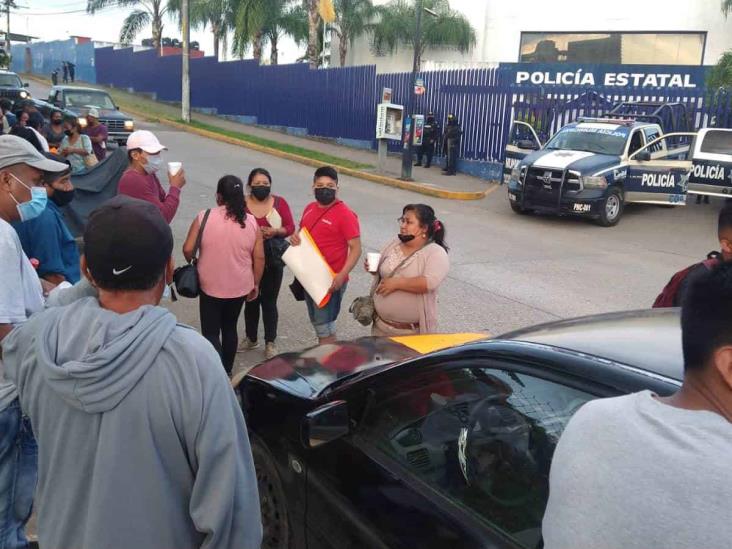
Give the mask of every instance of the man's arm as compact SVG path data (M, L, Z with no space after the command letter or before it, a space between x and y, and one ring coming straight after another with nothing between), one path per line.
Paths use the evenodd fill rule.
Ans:
M341 271L336 276L333 281L330 291L337 291L342 287L350 273L358 262L361 256L362 250L360 237L356 237L348 241L348 246L349 250L345 265Z
M161 201L157 188L147 180L143 180L139 174L130 174L126 179L124 175L119 186L119 193L146 201L156 205L167 222L170 223L175 215L179 204L180 188L176 186L171 185L170 189L164 200Z
M211 367L201 372L203 396L202 409L194 411L199 418L193 459L195 476L189 504L190 514L197 531L204 533L205 537L200 549L259 549L262 541L262 528L257 481L245 421L228 379L214 351L211 347L206 357L212 361Z

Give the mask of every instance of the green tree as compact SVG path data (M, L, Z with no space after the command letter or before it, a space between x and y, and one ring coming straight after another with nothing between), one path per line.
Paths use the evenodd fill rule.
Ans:
M308 21L308 42L306 54L306 58L311 69L316 69L320 63L321 39L321 18L319 12L319 0L303 0L303 5L306 10Z
M279 0L232 0L234 3L231 10L234 30L232 48L235 55L243 57L249 47L253 47L253 56L258 62L261 58L263 38L263 29L272 16L273 6L279 5Z
M437 15L422 14L420 49L417 53L417 68L421 67L421 60L425 50L436 48L455 48L462 53L467 53L476 43L475 31L466 17L450 8L448 0L424 0L422 5ZM377 56L396 52L400 46L409 48L413 47L413 43L416 14L415 0L392 0L388 5L377 7L378 21L372 26L372 49Z
M262 30L263 34L263 40L269 43L271 51L270 60L271 65L278 65L278 47L280 38L285 35L290 36L298 46L307 42L308 36L308 26L307 13L302 5L295 5L291 2L278 2L276 1L272 4L279 4L279 10L273 10L269 15L269 17Z
M223 44L225 49L228 33L233 27L234 16L233 11L235 4L230 0L190 0L190 23L192 28L205 30L210 27L213 38L214 57L218 59ZM175 13L180 21L180 12L181 0L169 0L168 6L170 13Z
M708 88L712 90L722 87L732 87L732 50L729 50L722 54L716 65L712 67L708 74L706 83ZM732 0L721 0L721 11L726 19L732 12Z
M344 66L346 62L346 58L349 47L353 45L354 41L360 36L367 32L371 27L371 23L376 14L376 10L373 5L371 0L336 0L335 4L336 20L332 27L333 32L339 37L339 52L340 66Z
M154 48L160 48L163 29L163 19L169 10L167 4L163 5L163 0L88 0L86 11L91 14L109 7L131 7L135 8L124 20L120 31L119 40L124 44L128 44L148 25L152 25L152 37Z

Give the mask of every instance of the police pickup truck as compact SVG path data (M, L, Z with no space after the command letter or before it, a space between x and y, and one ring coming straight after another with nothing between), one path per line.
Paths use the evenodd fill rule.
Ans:
M663 134L660 124L644 122L637 118L629 119L602 118L590 119L581 118L558 131L542 148L531 126L523 122L515 122L511 135L525 138L508 142L505 167L510 207L517 213L548 212L563 215L578 215L592 218L605 227L615 225L621 218L625 203L685 205L687 193L720 196L732 196L732 130L707 128L698 133L678 132Z

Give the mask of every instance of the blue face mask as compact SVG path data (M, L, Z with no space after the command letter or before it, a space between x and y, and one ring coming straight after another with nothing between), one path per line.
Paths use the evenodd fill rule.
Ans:
M10 195L16 203L16 207L19 213L21 221L22 222L28 221L37 217L46 209L48 197L46 187L30 187L23 182L11 173L10 175L19 183L31 191L31 200L26 202L20 203L12 194Z

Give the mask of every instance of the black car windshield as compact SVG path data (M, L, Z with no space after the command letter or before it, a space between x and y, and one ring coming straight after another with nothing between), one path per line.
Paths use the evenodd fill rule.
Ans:
M75 107L80 108L92 106L105 109L115 109L115 106L108 94L103 92L87 91L65 91L66 107Z
M20 79L17 75L13 74L0 74L0 87L15 87L19 88L22 87L22 83Z
M628 128L606 124L585 124L581 123L575 126L565 127L552 137L544 149L555 150L561 149L568 150L583 151L600 154L615 155L622 155L624 151L629 132Z

